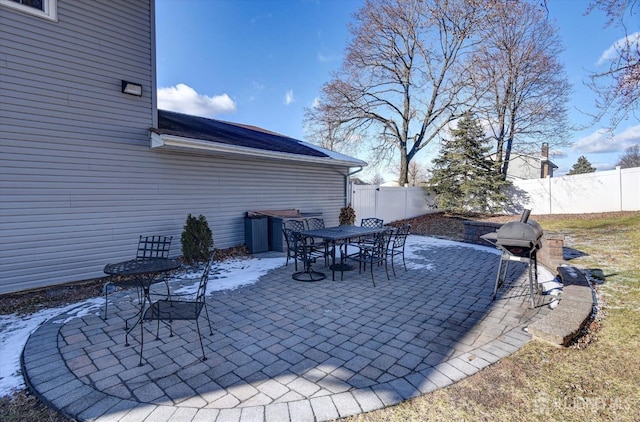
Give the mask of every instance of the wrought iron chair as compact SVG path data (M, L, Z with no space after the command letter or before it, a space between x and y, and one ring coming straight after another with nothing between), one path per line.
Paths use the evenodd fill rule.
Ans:
M330 255L331 257L330 242L325 239L311 239L312 244L321 245L324 250L325 267L327 266ZM305 220L306 225L308 230L317 230L325 228L325 224L323 219L314 217L315 218L309 218Z
M298 272L296 267L296 271L292 276L293 279L298 281L313 282L322 280L326 277L324 273L312 270L312 265L320 258L324 256L323 252L318 250L314 244L307 242L307 240L300 232L292 231L289 234L292 240L294 253L295 253L296 259L301 261L303 265L303 271Z
M384 263L388 281L389 277L387 262L387 251L392 233L391 228L384 231L377 233L372 237L373 241L369 244L357 244L353 246L359 246L359 253L348 256L359 263L359 272L362 272L363 265L366 272L366 264L368 263L370 267L371 276L374 287L376 286L373 272L374 266L378 266Z
M405 246L406 240L410 232L411 225L406 224L396 230L391 239L389 243L387 254L388 258L390 258L391 262L392 269L394 276L396 275L394 267L394 257L397 255L401 255L405 271L407 271L405 259Z
M172 236L140 236L136 255L136 259L168 258L172 240ZM142 292L137 281L133 280L124 280L117 283L117 288L136 288L138 295L138 299L142 301ZM116 288L112 279L104 285L105 304L104 319L107 320L108 304L108 293ZM169 288L168 281L165 277L164 280L169 295ZM125 328L128 328L128 321L127 319Z
M295 265L295 270L298 271L297 263L297 259L300 255L296 255L295 247L295 243L291 232L301 232L306 229L304 220L283 220L283 235L285 239L287 246L287 256L285 265L288 265L289 259L293 257Z
M369 245L370 247L374 242L374 236L368 235L359 238L355 240L355 243L350 243L347 245L345 245L345 253L349 258L356 257L359 252L357 252L354 254L347 253L348 246L354 246L358 247L365 246ZM361 227L372 228L384 228L384 220L377 218L363 218L360 225Z
M213 261L213 255L206 264L198 286L195 298L189 299L176 299L168 298L159 300L152 303L146 310L144 314L143 320L148 321L157 321L156 334L156 340L159 339L160 322L168 326L170 331L169 337L173 337L173 328L172 323L175 321L195 321L195 323L201 347L203 361L207 360L203 345L202 336L199 324L199 319L203 309L204 309L210 331L209 336L213 335L211 324L205 299L209 275ZM144 333L141 328L140 366L142 361L144 342Z
M282 232L287 246L286 261L285 266L288 266L289 259L293 259L295 266L295 271L297 271L297 257L295 245L295 240L293 234L294 231L291 229L283 226Z

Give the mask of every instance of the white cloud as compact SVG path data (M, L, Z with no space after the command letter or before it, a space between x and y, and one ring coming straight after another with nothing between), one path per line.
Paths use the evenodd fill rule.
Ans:
M624 46L628 43L631 45L632 49L640 44L640 32L636 32L627 36L618 40L614 43L606 50L602 54L596 64L600 66L612 60L616 59L619 55L618 51Z
M226 94L211 97L197 93L194 89L184 84L179 84L174 87L158 88L158 108L160 109L205 117L213 117L218 114L232 112L236 111L236 105L232 99Z
M294 97L293 90L290 90L286 92L284 102L285 105L289 105L295 101Z
M606 130L601 129L591 134L576 141L572 146L572 150L578 153L601 153L622 152L627 148L633 145L640 143L640 125L629 127L620 133L616 134L611 138Z

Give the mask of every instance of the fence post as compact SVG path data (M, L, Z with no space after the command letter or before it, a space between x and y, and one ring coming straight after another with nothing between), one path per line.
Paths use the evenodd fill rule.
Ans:
M551 189L552 183L552 179L550 175L549 174L546 178L547 182L547 187L549 198L549 214L553 214L553 212L552 201L553 201Z
M622 175L621 166L616 166L615 170L616 170L618 176L617 178L619 199L619 211L623 211L623 193L622 188L623 190L622 183Z

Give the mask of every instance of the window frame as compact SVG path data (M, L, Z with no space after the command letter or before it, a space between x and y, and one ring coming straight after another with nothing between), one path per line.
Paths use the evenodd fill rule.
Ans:
M0 0L0 6L5 6L14 10L32 15L41 18L53 21L57 21L57 0L43 0L43 11L36 8L29 6L10 0Z

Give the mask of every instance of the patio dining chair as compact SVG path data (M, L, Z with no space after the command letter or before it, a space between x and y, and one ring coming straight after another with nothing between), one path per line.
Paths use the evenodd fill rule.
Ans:
M326 257L323 251L318 249L317 246L310 242L299 232L295 231L291 231L289 234L291 237L293 245L293 249L296 257L296 263L299 259L303 266L303 271L298 272L296 267L296 271L292 276L293 280L308 282L313 282L323 280L326 274L313 270L312 264L316 263L319 258Z
M327 267L329 258L331 255L330 242L325 239L310 239L313 244L321 245L324 250L325 267L326 265ZM315 230L324 229L325 227L324 219L315 217L304 220L308 230Z
M387 256L391 261L392 270L395 277L396 276L394 265L394 257L398 255L402 256L403 264L406 272L407 270L405 259L405 248L406 240L409 234L411 226L410 224L406 224L396 230L392 236L388 246L387 252Z
M362 243L353 245L359 248L358 252L349 256L349 258L358 262L359 264L359 271L361 274L363 267L366 272L366 265L369 264L373 286L376 287L374 276L374 267L384 264L388 281L389 277L387 262L387 250L392 234L391 228L384 231L377 233L372 237L373 241L369 244Z
M170 248L172 240L172 236L140 236L137 249L136 259L165 258L169 257ZM138 299L142 301L142 291L139 284L136 280L124 280L117 282L117 288L136 288L138 295ZM116 288L113 278L104 285L105 306L104 317L106 321L108 310L108 294ZM169 293L169 286L166 276L163 280L167 288L168 295ZM127 320L125 328L128 328L128 322Z
M156 340L159 339L160 322L169 327L170 337L173 337L173 323L176 321L194 321L199 338L202 354L202 361L207 360L203 345L202 336L199 323L199 319L203 309L204 309L209 329L209 335L213 337L213 333L207 307L205 300L208 280L213 261L213 255L205 265L203 272L198 285L197 292L194 298L183 298L185 295L174 295L173 298L160 299L152 303L146 310L143 317L144 321L157 321L156 334ZM144 342L144 332L141 328L140 366L142 361Z
M294 231L291 229L283 226L282 230L286 245L286 261L285 266L287 266L290 259L294 260L295 269L297 272L297 257L295 245Z
M377 218L363 218L360 225L361 227L372 228L384 228L384 220ZM373 245L375 239L373 235L368 235L356 239L355 246L359 247L369 245L369 246ZM345 250L346 255L350 257L353 255L346 252ZM356 252L356 256L357 254L360 252ZM349 246L345 246L345 248Z

